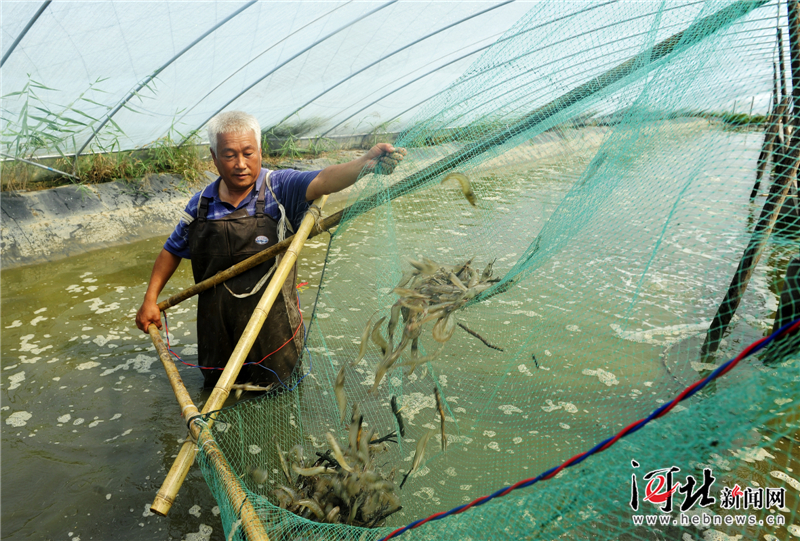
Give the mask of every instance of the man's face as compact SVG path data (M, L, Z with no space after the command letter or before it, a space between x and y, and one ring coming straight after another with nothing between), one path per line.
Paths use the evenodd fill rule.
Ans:
M248 130L247 132L237 133L224 133L218 135L216 155L212 149L212 158L219 172L229 191L238 192L248 189L254 185L260 173L261 167L261 157L258 142L253 131Z

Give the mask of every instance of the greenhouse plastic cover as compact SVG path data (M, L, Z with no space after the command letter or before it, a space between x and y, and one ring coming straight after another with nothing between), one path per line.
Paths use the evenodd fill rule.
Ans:
M218 111L238 109L255 114L264 129L282 123L287 128L304 126L301 135L348 134L401 129L419 105L449 85L532 6L523 2L392 2L64 2L2 2L2 90L5 121L17 118L24 100L8 97L32 80L51 88L36 93L47 105L66 106L83 93L96 104L83 101L79 110L97 120L75 137L73 150L91 151L94 129L116 125L125 134L117 138L123 149L139 147L167 134L172 127L182 135L200 128ZM576 9L565 4L565 14Z

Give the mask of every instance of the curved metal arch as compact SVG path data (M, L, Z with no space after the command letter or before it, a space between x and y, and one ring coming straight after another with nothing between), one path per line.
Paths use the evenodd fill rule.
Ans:
M471 15L432 32L382 57L348 76L324 90L319 94L307 102L290 113L276 124L279 125L316 100L330 91L354 77L410 47L453 27L486 13L514 2L516 0L506 0L506 1Z
M572 54L564 56L543 64L539 64L535 67L517 74L510 78L502 80L496 83L482 89L482 93L507 84L534 71L550 65L565 61L570 58L578 56L595 49L604 48L610 45L650 34L650 29L636 34L631 34L611 41L596 45ZM490 97L485 100L476 104L471 108L448 120L452 123L466 116L491 102L495 99ZM551 44L536 51L531 51L531 53L560 44L573 39L576 39L583 36L574 36ZM517 91L525 87L527 83L523 83L510 89L504 93L507 94ZM596 58L589 58L580 63L570 65L576 67L586 63L592 63L596 62ZM516 109L523 107L528 103L538 97L529 95L529 99ZM593 64L595 68L600 69L608 64ZM666 25L661 28L665 29L682 26L677 24L672 26ZM572 77L577 78L585 74L585 71ZM476 94L468 97L469 99L480 97ZM521 55L511 60L521 59ZM613 59L611 63L616 62ZM558 82L564 82L564 80Z
M90 136L82 146L75 152L75 160L80 155L101 130L122 107L165 69L184 54L209 35L246 9L257 3L257 0L252 0L236 10L221 21L216 24L197 38L142 81L124 98L118 104L113 110L109 112L97 128L95 128Z
M285 41L321 19L327 17L332 13L353 2L355 0L348 0L342 4L338 5L333 9L319 16L273 44L237 69L213 88L210 90L193 105L184 111L176 122L177 124L181 120L216 90L235 75L259 58ZM186 139L180 142L181 145Z
M40 16L52 1L53 0L46 0L39 8L11 45L0 61L0 69L4 65L8 58L33 25L34 25Z
M481 47L473 51L441 65L411 81L410 81L380 97L352 114L319 136L320 139L324 137L329 133L348 121L358 114L380 101L416 82L450 65L487 49L491 47L494 43Z
M228 101L189 133L195 133L212 118L240 97L262 81L290 62L326 40L356 23L389 6L400 0L390 0L390 1L362 15L350 22L344 25L316 41L277 66L268 71L265 75L259 78ZM186 141L185 137L181 143L181 145Z
M460 85L478 76L529 55L568 41L602 30L624 23L653 15L654 12L643 15L640 15L619 21L587 31L582 34L569 37L559 41L551 43L543 47L523 53L500 64L494 65L488 69L471 75L461 80L457 81L454 85ZM620 0L610 0L602 4L593 6L547 22L528 29L525 32L540 28L562 19L601 7L618 2ZM448 87L424 99L391 118L386 122L392 122L402 115L439 95L448 91L454 87ZM688 5L699 4L704 2L701 0ZM679 7L666 9L665 11L670 11Z
M359 113L378 102L429 75L451 64L491 47L492 46L509 40L511 38L505 37L493 43L478 49L442 65L431 71L405 84L377 99L351 115L319 136L320 139L352 118ZM563 19L594 9L617 2L619 0L610 0L602 4L595 5L580 11L563 16L526 30L520 33L525 33L556 22ZM431 98L426 99L387 121L390 122L406 112L420 105ZM518 33L514 37L518 36Z

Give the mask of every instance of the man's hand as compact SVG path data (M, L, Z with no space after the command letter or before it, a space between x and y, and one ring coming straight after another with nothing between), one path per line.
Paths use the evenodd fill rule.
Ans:
M151 323L155 325L160 330L162 326L157 300L159 294L180 263L181 258L162 248L162 250L156 259L151 275L144 301L137 313L136 318L136 326L145 333L148 333L148 328Z
M156 302L145 300L136 315L136 324L139 329L147 334L150 323L155 324L158 329L162 330L162 324L160 315L160 311Z
M354 184L362 170L386 175L390 174L407 153L405 148L396 148L387 143L379 143L370 149L367 153L355 160L342 164L331 165L322 170L307 188L306 201L312 201L323 195L338 192Z
M382 174L386 175L391 174L400 161L408 154L405 148L396 148L387 143L379 143L370 149L365 158L367 162L366 166L366 170L378 174Z

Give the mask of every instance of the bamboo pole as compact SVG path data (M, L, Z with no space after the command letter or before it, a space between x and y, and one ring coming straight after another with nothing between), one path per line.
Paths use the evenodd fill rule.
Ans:
M200 412L194 404L170 355L168 350L161 337L158 328L153 324L149 324L148 331L153 343L166 372L171 386L181 407L181 415L188 419Z
M786 271L778 308L772 331L774 333L784 325L797 319L800 318L800 258L795 258L789 262Z
M782 157L778 176L773 183L748 245L739 264L723 301L719 307L701 348L701 356L705 357L714 353L718 348L722 337L740 302L772 231L792 180L796 178L800 153L800 146L795 144L791 155Z
M315 222L314 216L309 213L303 219L299 228L261 298L253 313L217 383L202 410L203 414L220 409L229 395L230 390L268 314L297 258L299 253ZM187 441L183 445L176 460L169 472L151 507L152 511L163 516L167 514L187 473L195 457L196 449L194 442ZM189 428L197 440L202 429L195 423L191 423ZM328 196L326 195L314 202L321 209ZM207 418L207 424L213 424L213 418ZM218 463L212 462L216 468Z
M797 0L789 0L787 4L788 23L789 31L790 61L792 89L791 100L791 113L786 113L793 115L795 119L794 124L790 127L785 128L786 135L794 137L793 130L799 126L797 117L800 113L798 106L800 102L800 22L798 18L798 9ZM797 183L795 179L789 190L778 219L777 228L785 232L793 230L796 232L800 226L800 210L797 199Z
M753 200L757 196L764 173L766 169L767 162L771 159L774 161L774 153L776 144L778 141L778 135L780 128L780 123L779 119L782 118L785 107L783 104L775 104L767 119L767 129L761 151L757 162L756 175L756 180L749 199Z
M285 251L293 242L295 234L223 271L180 292L159 303L158 307L162 311L174 306L187 299L221 283L274 257ZM320 220L318 225L315 224L308 236L309 239L320 234L339 224L345 212L353 207L348 208Z
M763 177L768 161L774 161L774 151L775 143L777 139L779 114L778 109L780 101L777 64L773 59L773 83L772 106L767 116L767 128L761 150L757 161L756 176L756 180L750 195L751 200L755 199L758 194L762 177Z
M266 533L260 526L260 520L255 510L250 503L245 501L248 497L241 488L236 477L231 471L213 439L203 434L193 434L199 445L203 447L221 481L234 509L241 509L241 515L243 526L250 540L258 539L268 541ZM167 374L169 380L181 408L181 415L189 419L199 414L199 410L194 404L166 347L156 326L152 323L148 328L149 333ZM161 515L166 503L168 511L175 499L167 500L168 496L158 494L151 510ZM194 446L190 446L192 454L180 453L178 460L181 465L181 471L188 471L194 459ZM185 477L185 473L181 479L181 484ZM187 447L183 446L181 452Z

